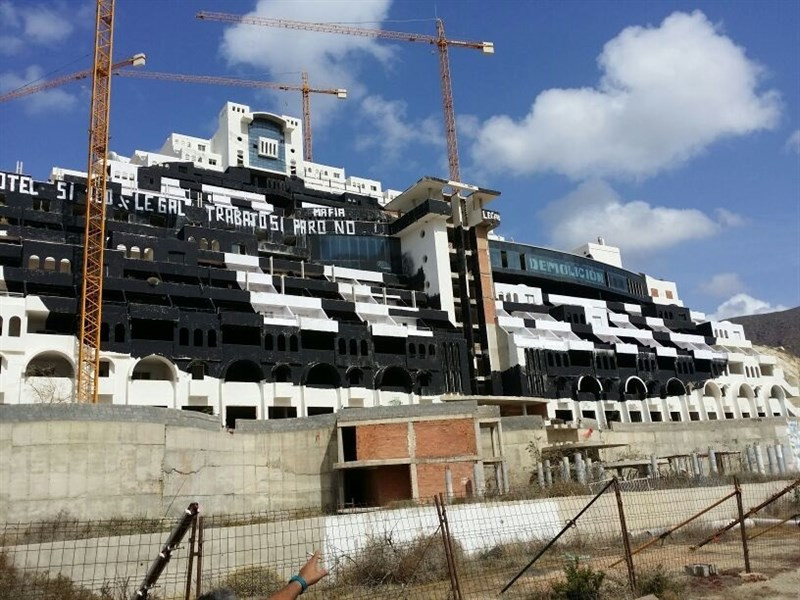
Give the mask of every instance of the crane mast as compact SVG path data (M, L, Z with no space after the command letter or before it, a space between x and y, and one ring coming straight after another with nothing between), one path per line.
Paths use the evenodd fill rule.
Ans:
M114 0L97 0L94 55L92 71L92 95L91 99L84 244L83 257L83 279L79 336L79 359L77 383L77 401L87 403L96 403L102 312L105 234L105 200L107 180L106 164L110 110L110 91L112 67Z

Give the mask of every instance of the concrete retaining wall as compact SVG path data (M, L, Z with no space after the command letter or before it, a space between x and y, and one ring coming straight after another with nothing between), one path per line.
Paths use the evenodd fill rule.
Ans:
M335 504L336 490L332 466L337 457L333 420L325 416L271 423L269 434L244 429L231 432L222 429L215 418L198 414L143 407L60 405L55 406L11 405L0 407L0 522L51 520L61 511L77 519L106 519L116 516L163 517L171 506L185 507L191 500L200 502L205 514L238 513Z

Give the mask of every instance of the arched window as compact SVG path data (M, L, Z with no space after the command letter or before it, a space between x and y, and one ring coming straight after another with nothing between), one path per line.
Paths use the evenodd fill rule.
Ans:
M400 391L411 394L413 385L410 373L405 368L394 366L383 368L376 376L375 389L391 391Z
M273 345L273 338L272 334L268 333L266 333L264 338L264 342L265 350L272 351L274 346Z
M290 351L293 352L297 352L298 350L298 339L296 335L292 335L290 338Z
M286 336L284 335L278 335L277 338L277 351L282 352L286 350Z
M28 264L27 268L30 270L38 270L40 267L40 260L38 256L36 255L31 255L28 260Z
M686 395L686 388L682 381L676 378L671 378L667 383L666 388L666 392L667 396L681 396Z
M132 246L130 249L129 254L129 258L134 259L139 259L141 255L139 246Z
M195 243L196 240L195 240L194 236L190 236L187 238L187 242L191 243Z
M116 246L116 250L121 251L125 254L127 255L127 247L123 244L119 244Z
M193 345L200 348L203 344L203 329L195 329L193 335Z
M211 242L210 250L217 252L221 251L220 250L220 244L218 240L214 239Z
M361 343L361 355L363 356L367 356L368 354L368 344L366 340L362 340Z
M184 346L189 346L189 332L188 328L180 328L179 333L179 345Z
M274 382L286 383L291 382L291 369L288 365L283 364L274 366L272 372L272 377ZM280 341L281 337L278 338Z
M67 274L71 273L71 264L69 260L70 259L63 258L65 259L61 259L59 267L59 272Z
M100 337L101 342L109 342L109 332L110 328L108 322L101 322Z
M355 339L351 339L349 343L349 353L354 356L358 354L357 342Z
M362 386L363 382L364 375L362 370L354 367L355 368L350 368L347 372L347 379L349 387L353 387Z
M548 352L547 355L547 360L548 366L553 367L554 367L554 358L552 353Z
M206 238L202 237L200 240L199 247L202 250L207 250L209 246L208 244L208 240Z
M416 357L416 345L412 343L408 343L408 355L413 358Z
M340 375L338 371L334 366L327 363L317 363L309 367L305 375L305 385L312 387L333 388L340 387L341 383Z
M436 354L435 344L430 344L429 347L429 355L430 357L434 357Z
M14 337L19 337L21 330L21 320L19 316L15 316L10 319L9 324L9 336Z
M116 324L114 331L114 343L124 343L126 335L125 334L125 326L122 324Z
M154 259L154 252L152 248L145 248L143 254L143 259L147 261L153 261Z
M347 344L345 340L340 338L338 341L338 351L340 355L342 355L346 354L347 347L346 349Z
M239 360L232 363L226 370L224 378L225 382L260 382L263 378L263 374L261 368L254 362L247 360Z
M426 355L426 346L423 344L419 344L418 352L421 359L424 359Z
M210 330L209 329L207 338L208 342L208 347L216 347L217 343L217 334L215 330Z

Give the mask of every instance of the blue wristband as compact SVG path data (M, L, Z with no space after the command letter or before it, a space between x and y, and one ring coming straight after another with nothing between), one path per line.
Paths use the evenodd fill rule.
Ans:
M301 588L301 594L303 593L307 590L308 586L308 585L304 578L298 574L299 575L295 575L290 578L289 583L295 581L300 584Z

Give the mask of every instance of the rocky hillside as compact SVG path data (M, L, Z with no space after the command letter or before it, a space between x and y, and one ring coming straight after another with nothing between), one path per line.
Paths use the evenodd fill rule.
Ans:
M728 320L744 325L745 336L755 344L777 348L782 348L786 351L800 357L800 306L785 311L756 315L737 317Z

